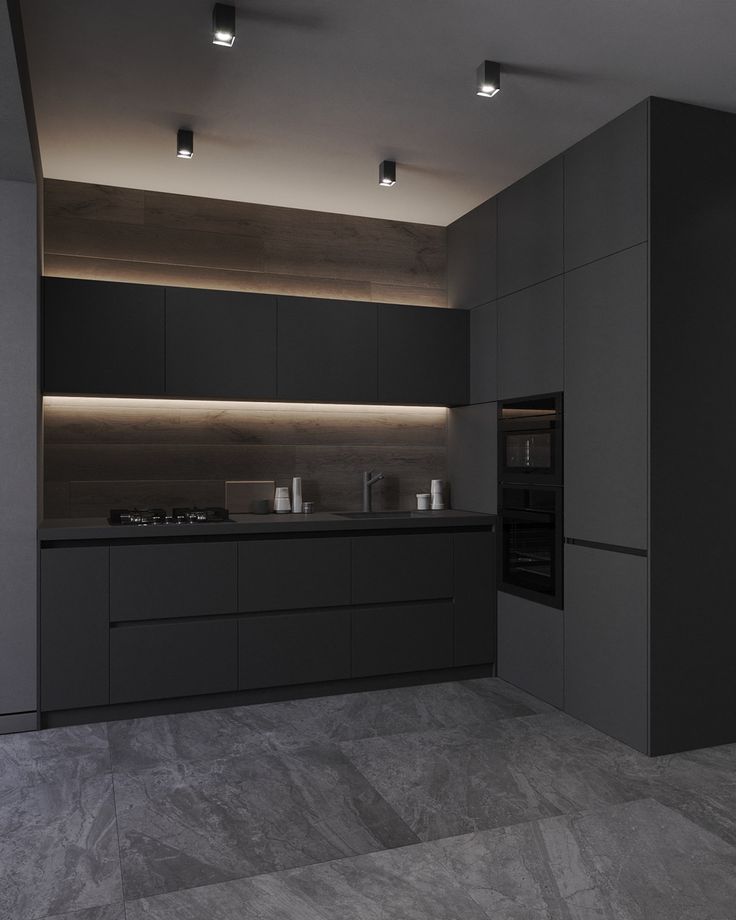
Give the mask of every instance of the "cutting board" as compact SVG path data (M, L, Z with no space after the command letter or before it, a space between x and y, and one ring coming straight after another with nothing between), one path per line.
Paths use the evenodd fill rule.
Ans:
M266 499L269 503L269 510L272 512L275 492L275 481L225 481L225 505L230 513L251 513L254 509L254 502Z

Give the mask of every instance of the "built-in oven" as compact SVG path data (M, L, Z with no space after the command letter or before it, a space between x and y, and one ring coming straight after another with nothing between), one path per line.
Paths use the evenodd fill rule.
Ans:
M499 403L498 412L499 452L498 462L499 480L506 483L549 483L562 486L562 393L522 399L506 400Z
M562 560L563 544L562 513L562 489L558 486L538 484L531 485L502 484L500 488L499 531L500 567L500 590L525 597L537 602L559 608L563 606L562 588L563 584Z

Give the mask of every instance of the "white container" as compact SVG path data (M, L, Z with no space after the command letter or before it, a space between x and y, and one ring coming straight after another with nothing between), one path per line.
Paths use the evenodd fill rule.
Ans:
M445 506L444 501L444 484L442 480L438 479L431 480L431 510L444 510Z
M293 513L301 513L303 509L302 506L302 481L301 477L294 477L292 483Z
M286 513L291 511L291 504L289 496L289 491L288 487L277 487L275 495L274 510L277 513Z
M416 493L417 505L417 510L422 511L426 511L430 510L430 501L431 497L430 493Z

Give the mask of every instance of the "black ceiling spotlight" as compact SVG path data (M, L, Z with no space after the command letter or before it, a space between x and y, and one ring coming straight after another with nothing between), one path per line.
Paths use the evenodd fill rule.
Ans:
M177 133L177 157L191 159L193 156L193 131L188 129L179 129Z
M379 169L379 187L393 187L396 183L396 162L392 160L385 160L381 162Z
M221 3L215 3L213 10L213 44L229 47L233 45L235 38L236 13L235 6Z
M477 80L476 95L484 97L491 98L500 92L500 86L501 68L499 63L485 60L481 63L477 70Z

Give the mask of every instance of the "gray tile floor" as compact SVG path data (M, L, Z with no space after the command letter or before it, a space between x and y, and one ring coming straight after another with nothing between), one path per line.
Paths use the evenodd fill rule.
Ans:
M485 679L128 721L0 737L0 920L421 920L736 920L736 744L651 760L495 679Z

